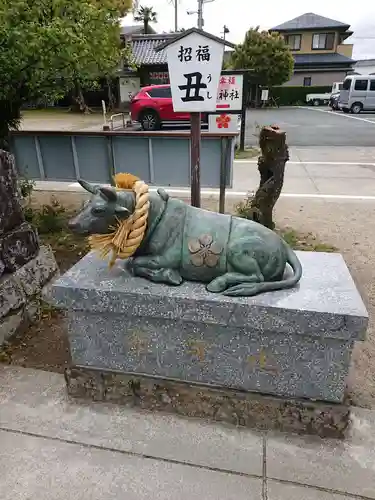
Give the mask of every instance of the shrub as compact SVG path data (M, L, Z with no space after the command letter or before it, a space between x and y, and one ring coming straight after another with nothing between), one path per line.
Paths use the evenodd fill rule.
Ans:
M270 97L277 101L279 105L294 105L302 103L305 105L306 103L306 96L309 94L319 93L318 94L327 93L331 92L331 86L313 86L309 87L299 86L275 86L270 89Z
M20 177L18 180L18 184L22 198L25 200L29 199L35 186L35 181L28 179L24 177Z
M25 220L33 225L37 229L40 234L56 233L66 229L67 223L67 216L65 208L59 203L59 201L52 197L51 204L43 204L39 209L32 208L30 201L32 192L35 186L35 182L24 177L20 177L18 180L18 185L21 195Z
M257 209L252 206L252 204L254 200L255 193L253 192L249 192L251 193L248 193L244 201L241 201L236 207L236 214L238 217L245 218L251 220L255 219L254 218L254 213Z
M44 205L38 210L33 210L33 223L41 234L55 233L60 232L65 229L67 224L66 209L60 204L58 200L52 198L51 204Z

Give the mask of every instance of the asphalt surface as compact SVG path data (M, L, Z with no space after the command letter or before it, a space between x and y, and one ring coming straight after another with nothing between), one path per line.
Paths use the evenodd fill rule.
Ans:
M358 115L346 115L341 112L333 112L327 107L283 107L272 109L251 109L247 110L245 142L247 146L253 146L258 144L259 128L265 125L277 124L286 132L289 146L302 147L325 147L330 146L375 147L375 113L362 113ZM176 130L176 127L164 126L165 131ZM179 129L189 130L189 126L180 126Z
M251 109L247 110L246 131L246 145L251 146L258 144L258 128L264 125L278 124L287 134L289 146L351 146L355 147L368 146L375 147L375 114L363 113L356 115L346 115L341 112L331 112L328 107L309 108L291 107L283 107L272 109Z

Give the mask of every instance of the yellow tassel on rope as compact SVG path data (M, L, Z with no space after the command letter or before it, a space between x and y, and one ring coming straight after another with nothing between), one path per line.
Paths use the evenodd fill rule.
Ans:
M122 221L118 219L117 224L110 233L104 235L94 234L89 237L89 246L100 253L101 258L106 258L111 251L112 253L109 263L109 267L113 266L117 258L126 259L130 257L136 252L142 241L146 230L150 204L149 201L149 186L137 177L129 173L119 173L114 177L115 185L117 190L133 190L136 198L135 209L133 213L129 218Z

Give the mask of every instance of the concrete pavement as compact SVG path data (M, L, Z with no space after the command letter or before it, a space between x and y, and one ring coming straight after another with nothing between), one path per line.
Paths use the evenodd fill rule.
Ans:
M296 159L294 151L294 157L287 163L284 183L283 194L288 195L295 194L316 195L365 196L375 196L375 156L370 161L366 159L359 159L351 161L323 159L319 160L306 160ZM256 161L237 160L234 165L233 174L233 191L251 191L256 190L259 184L259 176ZM301 157L304 157L302 152Z
M375 148L365 147L290 147L290 159L286 166L283 194L289 197L293 195L331 196L352 197L375 197ZM257 189L259 182L259 176L256 159L248 160L236 160L233 169L233 191L251 191Z
M353 424L351 434L346 441L324 440L314 438L274 433L259 433L243 429L162 414L154 414L108 404L72 401L65 395L64 376L48 372L0 365L0 468L0 488L2 500L26 499L31 500L119 500L166 499L193 500L200 498L211 500L346 500L354 498L375 499L375 414L367 410L353 409Z
M55 110L51 109L52 110L27 110L23 112L22 119L20 126L20 130L57 130L61 131L78 130L85 130L90 131L95 130L99 131L102 130L103 124L103 118L101 113L86 114L72 113L66 110L59 109Z

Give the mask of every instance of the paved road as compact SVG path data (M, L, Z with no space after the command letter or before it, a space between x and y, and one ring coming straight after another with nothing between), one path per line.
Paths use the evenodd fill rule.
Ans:
M362 198L368 201L375 201L375 148L356 148L344 146L340 147L320 147L312 148L290 147L290 159L286 167L283 195L310 195L307 197L314 197L322 195L328 195L332 196ZM233 191L254 191L259 186L259 174L257 168L256 159L248 161L236 161L233 170Z
M277 109L251 109L247 111L246 145L255 145L258 141L257 135L258 127L264 125L277 124L287 132L289 146L370 146L375 147L375 114L346 115L340 112L333 112L326 108L311 108L286 107Z

